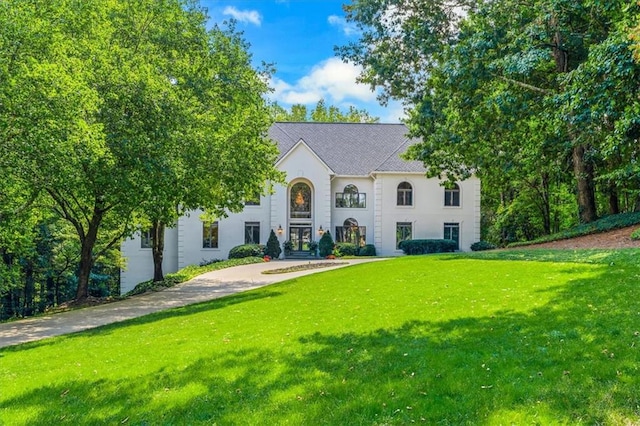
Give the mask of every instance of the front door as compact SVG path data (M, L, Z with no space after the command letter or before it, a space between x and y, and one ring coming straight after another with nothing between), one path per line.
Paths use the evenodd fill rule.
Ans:
M309 226L290 226L289 231L289 240L291 241L293 248L291 249L295 252L309 252L309 244L311 240L312 234L312 228Z

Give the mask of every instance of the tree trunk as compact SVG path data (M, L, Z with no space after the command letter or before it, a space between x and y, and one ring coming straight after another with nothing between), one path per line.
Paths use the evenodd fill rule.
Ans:
M153 280L154 282L163 281L164 279L162 267L163 262L164 238L165 224L158 220L154 220L152 226L152 250L154 266L154 275Z
M93 249L97 240L97 234L104 212L97 207L94 207L94 211L86 233L81 239L81 255L78 274L78 285L76 295L76 300L86 299L89 295L88 287L89 285L90 274L94 264Z
M618 195L617 189L615 183L611 182L609 186L609 214L620 214L620 201Z
M573 147L572 154L574 173L577 184L577 197L580 223L587 223L595 221L597 216L595 197L593 171L593 167L585 158L586 149L584 145L577 144Z

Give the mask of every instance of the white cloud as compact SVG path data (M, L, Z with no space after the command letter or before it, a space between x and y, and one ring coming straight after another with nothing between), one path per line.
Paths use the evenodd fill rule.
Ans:
M328 18L328 23L333 26L340 28L346 36L350 36L355 34L359 34L360 32L355 24L348 23L345 18L335 15L330 15Z
M224 9L223 14L230 16L236 20L240 22L249 23L259 26L261 25L262 17L258 11L252 10L239 10L232 6L228 6Z
M375 93L370 90L368 85L357 83L356 79L361 71L361 67L346 63L337 58L330 58L313 67L310 73L293 84L290 84L278 79L272 80L272 86L275 90L273 95L277 101L287 104L310 104L324 98L328 103L335 104L340 103L347 99L362 102L369 102L374 101L376 97Z

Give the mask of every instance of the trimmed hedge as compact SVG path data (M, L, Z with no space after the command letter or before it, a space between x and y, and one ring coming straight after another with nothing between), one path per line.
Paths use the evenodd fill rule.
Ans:
M244 244L232 248L229 253L228 258L231 259L237 259L251 257L264 257L264 246L256 244Z
M497 249L495 245L489 242L485 241L479 241L477 242L472 244L470 247L472 251L481 251Z
M273 229L272 229L264 251L264 254L269 256L273 259L278 259L282 251L279 241Z
M376 256L376 250L374 245L372 244L367 244L366 246L360 247L358 251L357 256Z
M358 248L355 244L346 242L335 243L335 249L339 251L341 255L348 256L356 256L358 252Z
M414 240L407 240L400 242L399 247L405 254L412 255L416 255L432 253L454 252L457 248L457 244L455 241L446 239L416 239Z

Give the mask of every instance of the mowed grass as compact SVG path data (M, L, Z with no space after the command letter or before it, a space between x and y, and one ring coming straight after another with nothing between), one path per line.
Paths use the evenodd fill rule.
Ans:
M640 420L640 268L637 250L564 252L533 250L407 257L324 272L211 302L165 312L79 334L13 347L0 350L0 424L315 424L539 424L637 424Z

